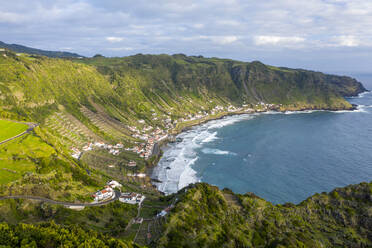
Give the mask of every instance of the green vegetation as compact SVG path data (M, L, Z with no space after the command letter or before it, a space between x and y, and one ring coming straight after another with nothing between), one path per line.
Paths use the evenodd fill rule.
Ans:
M6 140L19 134L27 130L28 128L29 127L25 124L23 124L11 121L5 120L1 120L0 118L0 142Z
M223 190L204 184L197 184L188 188L178 195L180 201L173 210L165 225L165 231L158 243L158 247L371 247L372 243L371 237L372 233L371 223L372 217L370 212L371 208L372 182L335 189L330 193L317 194L297 205L292 204L274 205L252 194L236 195L228 190Z
M15 226L9 225L5 223L0 224L0 246L3 247L77 247L121 247L125 248L136 247L130 242L126 242L109 237L93 231L85 231L77 226L63 227L57 225L52 222L38 225L24 224L19 224Z
M25 135L0 146L0 184L6 184L10 182L14 181L22 177L26 173L35 172L37 164L31 158L39 159L51 157L55 153L53 149L44 143L38 138L32 135Z

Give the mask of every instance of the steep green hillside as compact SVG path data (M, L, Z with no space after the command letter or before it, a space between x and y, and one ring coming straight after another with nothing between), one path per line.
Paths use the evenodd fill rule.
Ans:
M165 225L164 235L158 242L158 247L372 247L372 182L335 189L330 193L317 194L297 205L290 204L274 205L252 194L236 195L228 190L222 191L206 184L197 184L190 187L177 197L181 199L172 211Z
M66 110L88 126L89 118L81 112L81 107L85 106L94 113L101 112L123 123L132 124L141 118L154 125L162 125L161 121L155 121L151 116L152 111L160 115L170 113L171 117L178 118L187 113L196 113L201 110L207 110L219 105L226 106L230 104L238 106L244 103L254 106L258 103L282 104L282 109L327 108L332 109L343 109L352 107L341 97L355 95L366 90L354 79L301 70L295 70L266 66L258 62L246 63L236 61L217 59L209 59L179 55L139 55L122 58L97 58L72 61L25 55L17 56L9 51L0 55L0 113L2 117L27 119L41 122L56 111ZM99 130L92 125L88 127L99 134ZM89 67L78 62L94 65Z
M189 57L182 55L137 55L123 58L96 58L83 60L83 62L97 66L98 70L102 73L109 76L109 80L121 91L127 82L130 76L137 79L139 89L150 99L156 99L163 98L170 105L180 97L187 95L204 99L209 97L222 99L235 104L250 103L255 104L259 102L288 105L297 108L350 108L349 104L342 100L339 96L352 96L364 91L363 86L355 80L347 77L342 77L304 70L298 70L268 66L258 62L247 63L224 59L196 57Z

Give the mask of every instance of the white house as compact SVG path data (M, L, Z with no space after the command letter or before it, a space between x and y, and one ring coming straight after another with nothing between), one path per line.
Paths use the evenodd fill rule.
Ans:
M157 217L163 217L169 213L171 209L171 207L168 207L166 208L159 213L158 212Z
M128 164L129 167L135 167L136 166L136 162L134 161L130 161Z
M108 182L107 181L107 185L113 189L115 188L119 188L123 186L122 185L116 181L112 180Z
M100 201L108 199L113 197L114 196L114 192L112 188L108 187L102 190L98 191L94 194L91 196L93 197L95 201Z
M132 192L130 193L122 193L119 199L119 201L130 204L141 204L142 202L145 198L145 196L137 193Z
M122 149L124 147L122 143L119 143L115 145L114 148L118 149Z

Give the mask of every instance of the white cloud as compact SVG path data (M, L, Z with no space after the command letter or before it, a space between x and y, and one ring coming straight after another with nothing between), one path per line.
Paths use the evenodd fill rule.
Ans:
M210 36L205 35L201 35L197 36L191 36L185 37L175 38L175 40L188 41L194 42L199 41L204 41L211 42L215 44L222 45L230 44L235 42L239 40L239 39L237 36L231 35ZM168 39L171 39L171 37L168 37Z
M334 46L338 46L353 47L359 46L359 41L356 37L349 35L341 35L343 36L334 37L334 39L333 39L335 42Z
M114 51L131 51L135 49L131 47L117 47L115 48L107 48L107 50Z
M221 44L223 45L232 43L238 40L238 37L236 36L222 36L220 37L213 37L212 40L213 41L216 43Z
M304 56L307 60L316 53L323 58L330 52L344 53L346 47L349 52L357 51L364 56L372 50L372 0L312 0L308 1L288 0L249 1L243 0L207 0L203 1L197 0L180 1L168 0L155 1L141 0L132 1L128 0L59 0L53 1L33 0L33 9L29 8L29 0L17 0L15 1L2 1L0 13L0 36L6 43L16 43L59 51L63 47L70 47L72 51L88 56L100 53L110 56L127 55L134 53L172 53L199 54L210 56L232 57L245 60L264 59L264 54L271 58L283 61L283 57L274 54L280 52L297 55L300 51L311 54L311 56ZM296 53L290 50L297 47ZM352 56L358 56L356 52Z
M25 17L23 15L15 13L7 12L1 12L0 10L0 23L22 23L25 19Z
M305 40L305 38L296 36L287 36L289 37L283 36L277 36L265 35L261 35L259 36L255 36L253 39L255 44L260 46L261 45L265 45L284 46L291 45L299 43L303 43Z
M121 37L117 37L109 36L111 37L106 37L106 40L113 43L120 42L124 40L125 39Z
M204 28L205 25L201 23L195 23L197 24L193 24L192 27L198 29Z

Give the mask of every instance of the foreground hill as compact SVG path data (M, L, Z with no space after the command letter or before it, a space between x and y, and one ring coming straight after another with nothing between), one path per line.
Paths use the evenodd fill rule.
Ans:
M288 203L283 205L274 205L250 193L242 195L235 194L227 189L222 190L204 183L191 185L177 194L167 197L168 201L175 203L171 205L171 210L165 219L157 216L156 221L164 223L158 231L161 237L146 244L150 247L301 247L372 247L372 182L334 189L331 193L316 194L297 205ZM46 205L39 207L39 213L56 215L53 219L64 225L57 225L53 222L34 225L27 224L9 225L5 223L0 224L0 231L4 234L0 238L0 245L13 247L23 245L33 245L39 247L57 247L68 244L72 247L91 247L132 247L132 242L118 239L118 233L106 235L97 232L97 223L91 222L83 228L72 225L71 221L75 218L81 219L84 215L84 211L73 212L61 209L50 211ZM31 212L17 206L17 215L30 217ZM100 214L101 210L99 208L87 210L97 216L92 218L101 218ZM152 230L154 226L149 224L145 229ZM62 211L66 217L60 219ZM118 228L119 233L125 228ZM110 208L106 207L105 214ZM118 211L114 207L111 211Z
M243 195L236 195L227 189L222 191L215 187L203 183L192 186L179 195L180 201L172 211L165 225L165 231L158 244L159 247L372 247L372 183L363 183L336 189L328 194L327 193L317 194L297 205L290 204L274 205L250 193Z
M8 44L1 41L0 42L0 48L5 48L13 51L19 53L26 53L30 54L41 55L54 58L73 58L84 57L78 54L62 51L50 51L33 48L21 45L15 44Z

